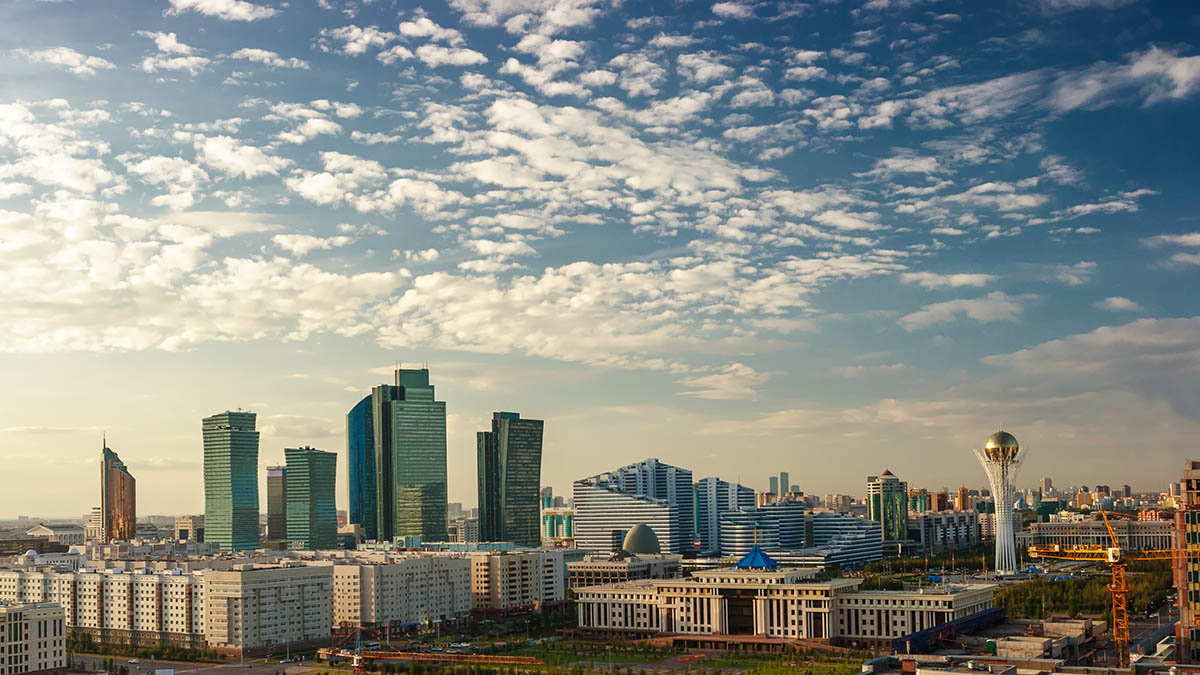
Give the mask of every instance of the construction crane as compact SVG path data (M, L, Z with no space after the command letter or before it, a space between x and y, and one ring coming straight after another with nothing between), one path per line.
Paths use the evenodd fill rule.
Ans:
M1040 558L1096 562L1110 565L1112 581L1109 587L1112 598L1112 635L1117 666L1123 668L1129 666L1129 647L1128 588L1126 580L1126 568L1130 562L1154 560L1177 560L1189 558L1200 558L1200 549L1164 549L1152 550L1126 549L1122 547L1109 519L1110 512L1100 510L1101 516L1108 534L1110 546L1086 545L1073 546L1053 545L1035 545L1028 548L1030 558Z

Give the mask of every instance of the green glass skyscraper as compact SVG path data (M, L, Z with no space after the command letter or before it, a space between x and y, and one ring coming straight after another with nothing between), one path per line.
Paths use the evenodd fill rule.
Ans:
M493 414L492 431L477 432L477 463L480 542L508 541L520 546L536 547L540 545L540 473L544 422L540 420L522 419L518 413L498 412Z
M335 503L335 485L337 457L335 453L305 447L301 448L285 448L286 470L286 518L287 538L290 548L313 550L335 549L337 541L337 519Z
M218 543L222 551L252 550L259 546L259 521L258 460L259 433L255 429L256 417L255 413L226 411L203 419L205 510L205 541Z
M429 382L429 369L397 369L395 386L383 385L373 392L372 432L375 458L377 540L394 541L403 536L416 535L428 541L442 541L447 537L446 411L444 402L435 400L434 388Z

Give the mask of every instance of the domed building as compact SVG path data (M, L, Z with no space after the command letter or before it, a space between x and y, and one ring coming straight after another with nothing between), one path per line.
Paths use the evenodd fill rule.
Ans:
M643 523L639 523L629 530L625 535L622 546L623 551L636 555L658 555L661 551L658 537L650 527Z

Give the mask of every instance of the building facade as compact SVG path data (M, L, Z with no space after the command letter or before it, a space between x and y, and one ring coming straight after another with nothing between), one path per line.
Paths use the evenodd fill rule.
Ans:
M549 546L559 546L574 542L574 509L565 507L542 508L541 514L542 520L542 544Z
M645 523L656 533L664 552L685 552L694 550L693 491L691 471L666 464L652 458L616 470L575 481L573 487L576 544L581 548L596 551L614 551L620 549L625 533L636 524Z
M85 543L85 528L73 523L44 525L40 524L24 532L27 536L43 538L50 542L54 542L69 546L81 545Z
M398 388L382 384L358 402L347 414L346 426L347 430L348 514L349 523L361 525L365 539L376 540L378 536L377 518L378 513L374 410L378 407L387 411L390 398L377 404L375 400L376 395L391 396L399 394Z
M477 468L480 541L509 541L519 546L536 547L540 545L540 476L544 422L540 420L522 419L518 413L497 412L493 415L491 431L477 432Z
M134 538L136 525L136 482L119 456L104 444L102 451L101 474L101 517L102 539L107 542L128 540Z
M964 550L978 545L981 540L981 535L978 512L972 511L943 510L917 513L909 521L909 539L916 542L922 552L936 554L956 550Z
M283 651L286 645L298 647L327 645L331 637L333 601L333 569L332 565L316 566L293 565L262 567L246 565L243 569L227 570L206 570L203 575L204 634L210 648L226 654L262 653L270 650Z
M286 468L286 532L290 548L317 550L335 548L337 544L337 519L335 495L337 455L305 446L304 448L285 448Z
M776 503L746 510L727 511L721 514L719 525L719 552L723 557L743 557L756 545L767 551L797 549L805 547L806 520L804 503L795 501Z
M1023 531L1018 531L1016 538L1018 548L1022 550L1034 545L1041 546L1054 545L1108 548L1112 545L1108 529L1100 519L1082 522L1033 522ZM1160 550L1173 548L1175 540L1173 523L1166 521L1127 521L1113 518L1109 522L1121 548L1141 550L1150 549Z
M714 553L720 551L719 536L721 515L733 510L749 511L755 509L755 494L752 488L735 483L724 481L716 477L707 477L697 482L695 486L695 522L701 551Z
M1200 556L1194 553L1189 556L1178 556L1173 563L1175 585L1179 610L1179 620L1176 625L1176 662L1191 664L1200 663ZM1173 548L1194 551L1200 549L1200 460L1187 460L1182 478L1177 484L1179 496L1175 519L1175 538Z
M665 579L677 577L682 557L676 554L658 555L636 555L621 552L607 555L587 555L581 560L566 563L568 579L567 585L569 589L646 579Z
M881 523L882 537L884 541L903 541L907 536L908 504L907 483L900 480L887 469L879 475L867 477L867 497L868 517L872 520Z
M440 622L454 622L469 617L472 609L472 561L464 557L436 556L421 556L383 562L359 562L335 563L333 567L333 621L335 627L350 628L359 626L396 631L415 625L428 625Z
M219 545L223 551L253 550L259 546L259 512L258 467L259 432L255 429L256 417L255 413L227 411L205 418L202 423L204 446L204 475L206 540Z
M270 541L282 541L287 539L287 466L268 466L266 470L267 474L267 514L266 539Z
M62 607L52 603L26 603L22 604L0 604L0 675L64 675L66 671L66 629Z
M564 552L555 550L499 550L468 553L472 563L472 606L475 611L485 614L501 614L534 611L548 604L559 604L565 599L566 567Z
M176 518L174 526L174 539L179 540L189 540L199 542L204 542L204 516L200 515L194 515L192 516L181 516Z

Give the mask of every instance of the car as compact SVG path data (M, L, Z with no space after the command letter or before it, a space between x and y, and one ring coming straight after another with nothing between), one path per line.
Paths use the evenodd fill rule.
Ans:
M285 658L280 660L280 663L291 663L293 659L289 658Z
M130 664L138 664L141 662L137 659L132 659L127 662Z

